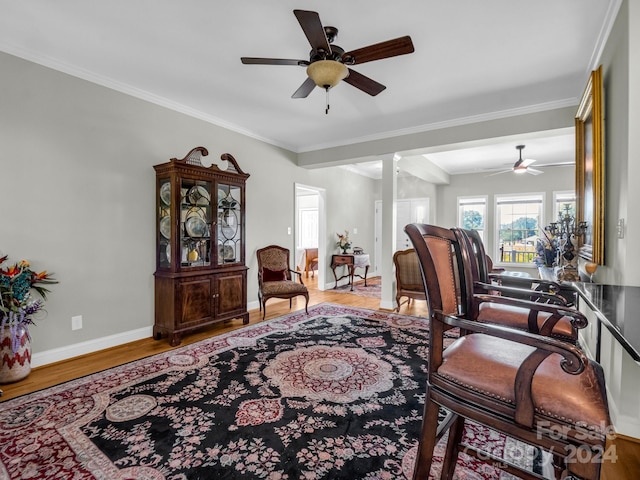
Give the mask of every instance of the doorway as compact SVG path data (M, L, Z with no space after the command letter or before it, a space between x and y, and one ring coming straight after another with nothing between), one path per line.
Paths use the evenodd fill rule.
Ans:
M401 199L396 200L396 231L395 240L396 250L404 250L413 247L410 241L403 228L410 223L429 223L430 213L430 202L428 197L423 198ZM382 227L382 201L375 201L375 261L374 272L380 276L382 267L381 261L382 257L382 247L381 243Z
M320 188L295 183L295 218L294 259L296 267L306 276L305 269L305 250L311 248L318 248L317 271L310 275L317 276L318 290L324 290L325 277L326 227L325 204L325 190Z

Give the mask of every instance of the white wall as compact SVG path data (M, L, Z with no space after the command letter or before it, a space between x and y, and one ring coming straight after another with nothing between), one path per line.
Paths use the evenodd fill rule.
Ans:
M294 248L294 235L288 235L287 228L294 227L294 182L327 189L329 243L335 241L335 232L358 227L357 243L372 249L374 182L351 173L329 169L311 171L295 166L295 154L237 133L0 52L0 89L2 101L0 112L0 252L10 255L11 262L27 258L35 269L52 271L61 283L54 285L46 305L48 316L32 328L34 365L150 335L154 317L155 225L155 173L152 167L173 157L182 157L193 147L203 145L216 160L223 152L231 153L250 176L247 182L247 227L248 299L257 305L256 248L272 243ZM83 329L71 331L71 316L83 315Z
M640 286L640 271L636 253L640 238L640 225L636 208L640 203L640 191L638 184L640 177L640 164L637 160L640 154L640 87L640 59L637 52L640 47L640 6L638 2L624 1L619 12L602 57L605 118L604 134L605 138L605 266L598 268L595 277L598 282ZM623 219L626 225L623 239L617 238L616 227L618 219Z

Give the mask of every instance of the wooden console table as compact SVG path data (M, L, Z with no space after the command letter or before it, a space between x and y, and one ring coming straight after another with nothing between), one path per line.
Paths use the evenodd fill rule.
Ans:
M338 281L344 278L349 278L349 285L351 285L351 291L353 291L353 281L355 276L364 280L364 285L367 286L366 279L370 264L369 255L365 254L353 255L355 254L333 254L331 261L331 268L333 272L336 284L335 283L334 290L338 285ZM339 277L336 275L336 268L341 266L347 267L347 273ZM364 277L355 273L355 268L364 268Z

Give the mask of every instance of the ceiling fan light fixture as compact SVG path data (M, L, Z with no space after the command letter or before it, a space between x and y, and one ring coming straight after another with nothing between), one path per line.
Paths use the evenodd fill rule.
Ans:
M320 60L310 64L307 68L307 74L314 82L318 86L326 90L335 86L342 80L347 77L349 72L347 67L343 64L334 60Z

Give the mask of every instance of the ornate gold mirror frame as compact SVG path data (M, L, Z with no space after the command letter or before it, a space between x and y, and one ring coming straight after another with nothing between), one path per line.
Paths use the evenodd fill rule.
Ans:
M604 127L602 66L592 72L581 101L575 119L576 141L576 212L578 221L586 221L587 229L581 240L579 255L583 258L601 265L604 264Z

